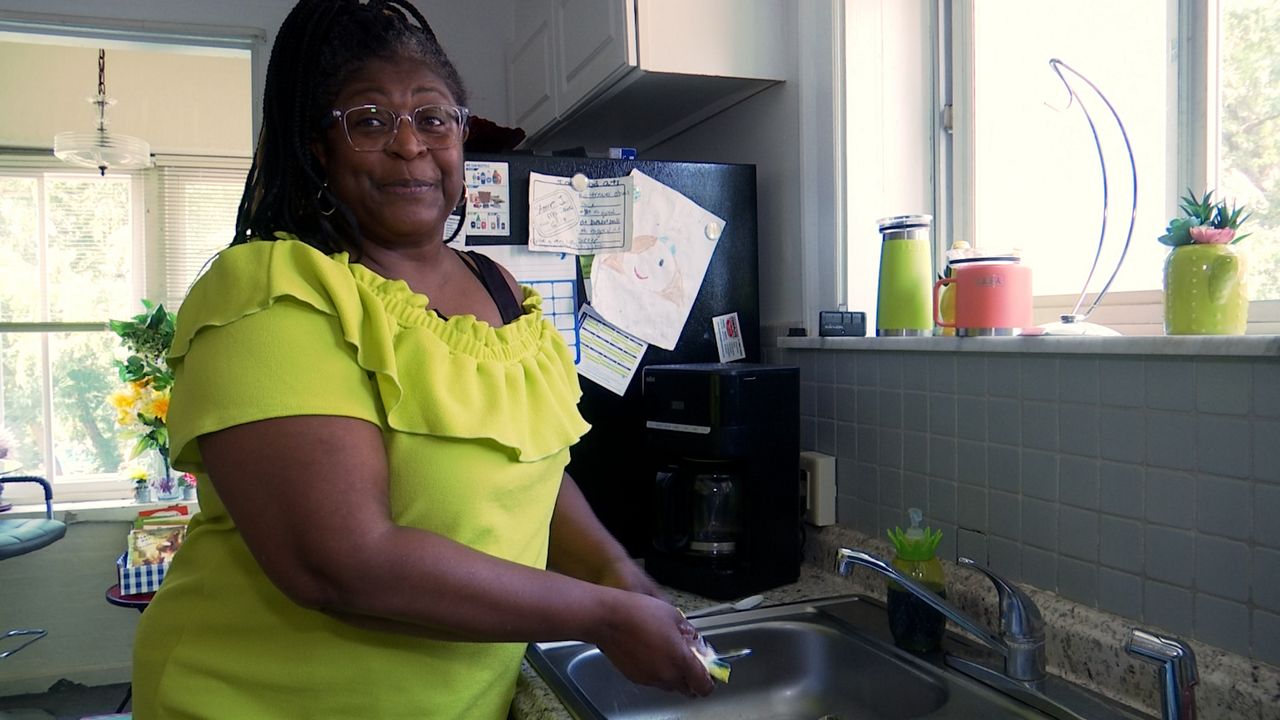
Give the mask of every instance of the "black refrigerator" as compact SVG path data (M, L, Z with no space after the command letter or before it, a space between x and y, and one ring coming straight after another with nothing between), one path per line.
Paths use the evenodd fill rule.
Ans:
M636 558L644 555L651 534L653 471L645 452L645 423L641 389L644 365L717 362L719 358L712 322L714 316L737 312L746 354L743 362L760 362L756 171L754 165L648 160L624 160L533 155L468 153L467 161L506 164L510 186L509 232L499 236L467 236L467 246L491 244L527 244L529 172L566 177L580 173L591 179L625 176L634 168L682 194L726 222L696 298L674 349L669 351L651 344L623 397L581 377L583 394L579 409L592 428L571 450L572 459L568 470L603 523ZM586 298L579 270L579 299Z

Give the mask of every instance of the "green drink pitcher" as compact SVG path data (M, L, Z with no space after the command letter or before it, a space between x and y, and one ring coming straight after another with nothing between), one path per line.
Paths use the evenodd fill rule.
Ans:
M932 312L932 289L934 278L930 232L932 218L928 215L903 215L880 219L878 223L882 238L877 305L876 332L877 336L927 336L932 334L934 324Z

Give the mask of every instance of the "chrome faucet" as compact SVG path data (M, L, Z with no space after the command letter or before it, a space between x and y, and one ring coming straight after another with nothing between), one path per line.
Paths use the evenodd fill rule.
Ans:
M1189 646L1175 639L1158 635L1149 631L1135 628L1130 631L1125 646L1126 652L1140 659L1160 665L1161 678L1162 716L1165 720L1195 720L1196 715L1194 686L1199 682L1194 655Z
M1046 676L1044 622L1039 609L1025 592L988 569L967 558L959 558L958 563L982 572L993 582L998 593L1000 609L1000 635L993 633L922 584L904 575L884 561L863 551L841 548L837 553L836 569L839 574L847 576L855 565L868 567L890 578L970 634L1004 657L1004 677L1032 689L1040 689ZM990 670L959 658L948 658L948 662L954 665L974 666L974 670Z

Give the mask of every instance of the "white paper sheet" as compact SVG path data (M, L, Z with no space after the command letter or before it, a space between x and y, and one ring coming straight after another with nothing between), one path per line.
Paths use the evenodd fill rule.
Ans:
M577 365L578 373L620 396L624 395L648 347L644 341L610 325L596 314L589 305L583 305L579 315L579 337L581 341L581 350Z
M589 180L582 176L576 188L572 178L548 175L530 172L528 249L538 252L564 252L585 255L626 250L632 235L632 182L630 177Z
M674 349L699 289L725 222L679 193L637 170L632 170L635 192L632 247L628 252L596 254L592 267L592 306L608 322L648 342L668 350Z

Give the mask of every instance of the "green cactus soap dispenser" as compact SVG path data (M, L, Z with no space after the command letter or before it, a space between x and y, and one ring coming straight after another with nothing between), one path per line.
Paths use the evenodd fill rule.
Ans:
M945 617L923 600L912 594L895 581L889 580L887 586L887 606L890 628L896 644L902 648L915 653L928 653L939 649L946 622ZM941 564L936 555L936 549L942 537L942 531L920 526L924 515L919 508L910 508L908 514L911 524L905 532L898 526L887 533L895 548L895 556L891 563L898 571L945 598L945 578Z

